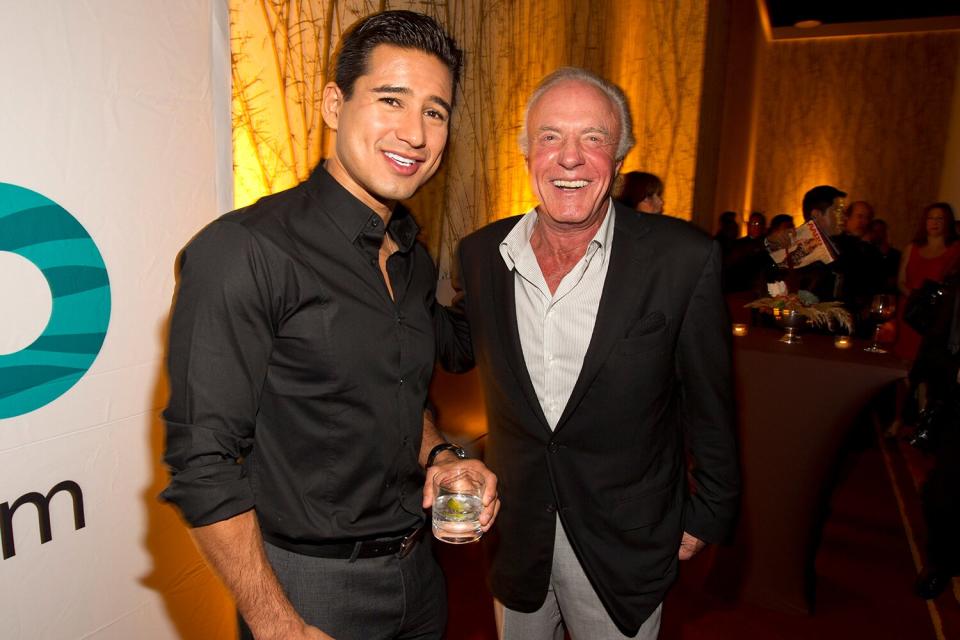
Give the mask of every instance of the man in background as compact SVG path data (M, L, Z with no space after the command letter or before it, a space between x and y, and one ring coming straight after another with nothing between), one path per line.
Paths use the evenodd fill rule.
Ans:
M897 293L897 280L902 253L889 243L887 223L882 219L877 218L872 220L868 226L864 239L875 247L880 255L880 268L884 292Z
M747 226L747 234L734 242L731 252L724 258L722 284L724 293L733 292L754 291L765 295L766 275L773 264L764 242L767 232L765 215L761 212L755 211L750 214Z
M874 217L874 209L867 201L858 200L850 204L846 210L846 219L844 227L844 233L860 238L863 238L867 232L868 228Z

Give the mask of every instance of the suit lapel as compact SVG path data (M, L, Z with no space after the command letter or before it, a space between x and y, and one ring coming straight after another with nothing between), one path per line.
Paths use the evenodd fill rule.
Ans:
M652 247L642 239L649 230L642 215L617 205L612 251L591 339L576 383L556 427L556 432L562 428L583 398L616 342L625 336L630 323L637 319L637 302L650 283L646 278L636 276L643 273L643 264L650 265Z
M490 269L494 301L501 301L494 305L493 314L496 319L500 340L504 348L506 358L519 384L520 390L544 429L549 433L550 429L537 396L524 360L517 322L515 295L515 273L507 268L500 256L498 245L494 252L494 268Z

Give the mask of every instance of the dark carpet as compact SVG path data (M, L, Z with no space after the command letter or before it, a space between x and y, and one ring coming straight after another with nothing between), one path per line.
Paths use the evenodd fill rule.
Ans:
M781 613L730 600L714 589L704 589L713 557L709 550L683 566L681 578L666 598L661 640L731 640L735 639L822 640L865 638L900 640L960 640L960 608L956 586L929 604L911 594L917 563L922 563L923 524L920 516L917 485L922 478L923 462L904 444L872 441L847 453L831 503L816 563L817 583L815 612L809 616ZM482 551L479 545L454 546L435 544L447 577L449 598L449 640L492 640L496 638L491 599L484 580Z

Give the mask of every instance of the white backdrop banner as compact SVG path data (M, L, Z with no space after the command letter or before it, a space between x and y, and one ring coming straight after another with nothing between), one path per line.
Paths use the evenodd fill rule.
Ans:
M162 428L157 416L167 394L162 371L166 321L174 288L174 265L177 252L201 226L230 207L232 182L230 152L230 60L227 0L167 0L161 3L120 0L0 2L0 325L0 637L30 639L229 638L233 631L232 612L222 590L201 562L175 512L155 499L167 480L161 463Z

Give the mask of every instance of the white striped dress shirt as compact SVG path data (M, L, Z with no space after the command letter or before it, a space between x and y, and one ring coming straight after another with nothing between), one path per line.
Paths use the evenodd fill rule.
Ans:
M613 238L615 213L611 200L603 223L589 244L584 256L562 280L555 293L551 294L530 243L530 238L537 222L536 208L525 214L501 243L500 252L508 268L514 272L516 313L520 340L524 358L532 383L550 428L555 428L576 383L593 331L600 299L608 267Z

